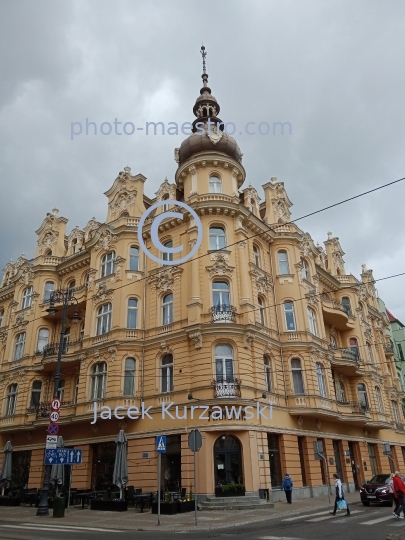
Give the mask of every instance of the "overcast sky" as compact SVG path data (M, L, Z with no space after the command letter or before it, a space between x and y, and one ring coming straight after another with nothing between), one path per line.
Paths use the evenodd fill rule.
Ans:
M209 84L221 107L221 119L243 127L248 122L291 122L293 135L234 135L242 150L248 181L261 192L261 185L274 176L283 181L293 204L293 218L388 182L405 176L405 102L404 39L405 5L402 0L333 1L209 0L152 0L4 1L0 2L0 173L1 191L0 268L23 252L30 258L35 254L36 230L54 206L69 220L67 232L77 225L83 228L93 215L100 221L106 220L107 202L104 194L125 165L147 177L146 194L152 198L165 176L173 183L176 166L172 152L186 136L155 136L137 132L131 136L82 135L71 140L71 122L128 122L143 127L147 121L180 123L193 120L192 108L201 86L201 44L206 45ZM405 186L404 182L297 223L322 244L330 230L339 238L345 254L346 272L359 275L362 263L373 269L376 279L405 271L404 215ZM405 323L405 276L376 284L389 309Z

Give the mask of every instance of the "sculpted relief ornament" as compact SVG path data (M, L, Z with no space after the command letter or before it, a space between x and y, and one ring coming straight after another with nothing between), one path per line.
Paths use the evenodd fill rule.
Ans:
M226 255L218 253L217 258L215 262L212 266L207 266L206 268L209 272L211 278L218 276L226 276L231 277L234 267L229 266L226 261Z
M95 299L99 301L112 300L113 296L113 292L112 290L107 288L107 284L104 282L96 284L96 292L94 296Z
M152 290L156 290L160 293L173 290L174 283L180 280L180 276L183 271L183 269L177 266L172 266L166 271L161 271L153 276L148 280L151 286Z
M93 217L88 223L84 229L84 241L86 242L94 236L95 232L95 230L99 228L99 223L97 222L95 217Z
M104 229L101 233L97 243L94 248L100 248L104 250L109 250L111 245L115 243L118 239L118 236L112 235L111 231L108 229Z
M124 180L122 187L116 195L115 200L111 204L111 212L113 216L126 210L133 203L135 199L135 195L137 194L137 190L135 189L130 192L126 189L126 185Z
M195 345L195 349L198 349L202 347L202 336L201 332L197 332L193 333L190 333L188 337L193 341Z
M169 183L167 178L165 178L165 180L161 185L159 189L156 193L157 197L157 201L161 201L167 194L171 200L176 200L176 185L172 184Z

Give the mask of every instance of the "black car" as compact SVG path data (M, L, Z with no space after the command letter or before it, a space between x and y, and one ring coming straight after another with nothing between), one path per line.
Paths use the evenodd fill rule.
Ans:
M386 504L392 506L392 497L389 491L388 487L388 483L390 479L390 474L378 474L373 477L370 481L364 483L360 490L360 495L361 501L364 506L369 506L371 502L376 503L381 503Z

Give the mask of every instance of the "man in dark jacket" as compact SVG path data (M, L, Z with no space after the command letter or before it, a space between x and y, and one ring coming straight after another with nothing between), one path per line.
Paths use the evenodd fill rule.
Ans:
M288 504L292 504L292 493L293 483L291 477L287 474L286 474L281 486L281 490L284 490L286 495L287 502Z

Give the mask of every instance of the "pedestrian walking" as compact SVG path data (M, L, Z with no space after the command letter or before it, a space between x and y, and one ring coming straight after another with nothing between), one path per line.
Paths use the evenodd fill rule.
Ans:
M394 473L392 473L389 480L387 485L388 489L388 494L389 492L392 501L395 505L395 507L393 513L395 516L399 506L399 501L394 492Z
M335 483L335 492L336 492L334 508L333 512L330 512L331 515L336 515L336 512L338 508L338 506L345 506L347 511L347 515L350 516L350 512L349 507L346 501L345 501L342 483L338 475L339 474L334 473L333 476ZM344 501L344 505L342 502L340 501Z
M288 504L292 504L292 495L293 483L291 478L287 473L284 478L281 486L281 490L284 490L286 495L286 499Z
M394 512L394 516L398 519L404 519L400 515L401 509L405 516L405 485L400 474L397 470L393 478L394 495L398 500L398 508Z

